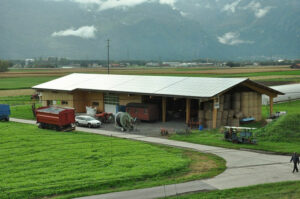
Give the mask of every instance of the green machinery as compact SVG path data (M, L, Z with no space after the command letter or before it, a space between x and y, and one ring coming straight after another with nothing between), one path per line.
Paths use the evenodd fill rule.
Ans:
M225 126L224 137L224 138L226 141L240 144L257 144L257 140L254 137L252 130L256 129L255 128L243 127L237 127L229 126Z

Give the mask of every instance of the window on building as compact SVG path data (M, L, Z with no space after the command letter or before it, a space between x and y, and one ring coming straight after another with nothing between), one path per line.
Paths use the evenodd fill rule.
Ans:
M63 105L68 105L68 101L66 101L62 100L61 103Z
M105 93L104 96L104 104L108 104L117 105L119 104L119 96L117 94L109 93Z
M47 106L49 106L53 105L53 101L51 100L47 100Z
M94 107L98 107L99 106L99 102L92 102L92 106Z

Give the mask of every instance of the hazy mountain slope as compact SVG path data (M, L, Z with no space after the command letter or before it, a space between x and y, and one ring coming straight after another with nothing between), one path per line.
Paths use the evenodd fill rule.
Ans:
M178 0L175 5L175 9L168 5L164 5L153 2L140 4L136 6L99 11L96 6L86 6L65 0L58 1L48 0L0 0L0 58L23 58L43 56L55 56L82 59L90 58L105 59L106 55L106 39L111 38L111 54L113 59L124 59L175 60L200 58L239 59L270 57L294 58L300 55L300 29L299 25L300 17L299 12L300 4L299 0L288 0L284 1L276 0L233 0L229 1L203 0ZM96 29L95 36L88 39L75 36L53 37L53 33L73 28L77 29L85 26L92 26Z

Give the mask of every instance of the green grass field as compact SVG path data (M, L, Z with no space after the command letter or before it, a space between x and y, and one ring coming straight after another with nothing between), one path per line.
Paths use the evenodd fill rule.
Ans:
M286 182L266 184L246 187L242 188L237 188L219 191L204 192L180 196L168 197L168 199L296 199L300 198L300 191L299 189L300 185L300 181L295 181L293 182Z
M296 100L298 101L293 101L282 103L280 103L274 104L273 110L274 114L276 112L283 111L287 111L287 113L292 114L296 113L300 113L300 100ZM268 116L269 112L269 106L263 106L262 111L263 118L266 118Z
M19 105L31 104L37 101L33 100L32 100L30 95L22 95L24 96L20 95L22 96L14 96L4 97L0 97L0 104L7 104L12 106Z
M53 197L54 198L71 198L80 196L152 186L166 184L194 179L212 177L224 171L225 167L225 161L217 156L186 151L179 149L158 146L122 139L107 137L91 134L76 132L59 132L48 130L42 130L33 125L22 124L10 122L0 122L0 168L0 198L5 199L12 198L16 199ZM198 164L210 165L210 167L194 172Z
M25 119L35 120L35 118L32 111L32 104L35 103L37 108L41 106L40 102L39 102L35 100L31 100L31 96L27 95L23 96L18 96L4 97L0 97L0 104L8 104L10 105L11 115L10 117Z
M42 83L52 80L59 77L42 76L40 77L14 77L4 78L0 78L0 90L17 89L27 89L39 84Z
M243 125L245 126L261 128L257 130L257 135L262 135L257 138L258 140L258 145L238 144L234 144L223 140L224 136L219 130L195 131L190 135L175 135L171 136L171 139L189 142L207 145L223 147L228 148L239 149L243 148L259 150L270 151L280 153L288 154L296 151L300 154L300 142L298 136L300 132L299 127L300 120L299 116L300 112L300 100L291 102L276 104L274 106L274 111L288 111L287 120L285 117L281 118L277 121L272 124L264 128L268 129L267 132L262 129L262 123L260 122L248 125ZM264 118L268 113L268 109L266 105L262 111Z

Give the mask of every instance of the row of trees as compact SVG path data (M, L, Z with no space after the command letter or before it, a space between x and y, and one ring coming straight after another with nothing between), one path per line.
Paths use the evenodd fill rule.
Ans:
M4 72L9 70L7 69L12 66L12 63L8 62L9 61L0 60L0 72Z

